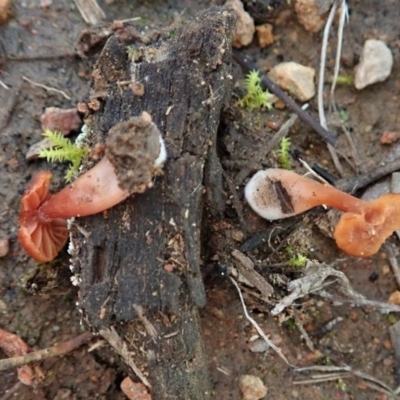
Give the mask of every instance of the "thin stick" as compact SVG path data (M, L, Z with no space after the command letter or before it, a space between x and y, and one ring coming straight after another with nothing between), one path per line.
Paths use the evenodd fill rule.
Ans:
M136 21L141 20L141 17L133 17L135 18L131 18L122 20L117 20L118 22L123 23L133 22Z
M49 348L44 349L28 353L26 355L9 358L0 360L0 371L2 371L10 368L19 367L28 364L41 361L48 358L63 355L72 351L89 341L92 337L92 332L85 332L79 336L68 341L60 344L55 345Z
M4 82L0 80L0 87L1 85L4 89L9 90L10 89Z
M77 7L81 15L85 22L92 25L96 25L100 24L102 20L106 18L106 16L104 12L98 4L96 0L74 0Z
M365 373L361 371L353 370L350 366L346 365L342 366L320 366L315 366L296 368L295 372L315 371L330 372L348 372L364 380L372 382L378 385L386 390L392 394L394 394L394 392L388 385L374 377Z
M106 341L111 345L117 354L119 354L136 375L142 382L146 386L151 389L151 386L149 382L137 365L135 363L133 359L132 354L128 349L126 342L122 340L113 326L109 328L105 328L101 329L99 333L103 336Z
M260 71L259 70L259 74L261 78L263 85L267 88L281 100L306 123L313 129L327 142L332 145L335 145L336 139L326 128L322 127L318 121L305 111L288 95L281 89L265 74ZM257 69L252 63L247 60L237 51L233 49L233 57L236 61L239 64L248 71Z
M42 54L30 56L26 55L17 56L7 55L6 60L9 61L19 62L34 61L42 61L67 58L72 58L76 57L78 53L53 53L51 54Z
M353 376L349 373L334 373L336 374L327 375L323 375L320 377L317 376L307 380L301 380L295 381L294 380L293 385L298 385L311 384L322 383L330 381L352 377Z
M365 187L374 182L382 178L387 175L399 170L400 168L400 158L398 158L393 161L377 167L370 171L364 174L356 176L352 178L347 178L341 179L336 181L334 186L339 189L346 192L350 193L354 193L358 190Z
M397 284L400 289L400 269L396 254L394 248L391 243L385 243L384 248L388 255L389 264L390 264L392 271L397 283Z
M230 277L229 277L231 281L237 289L239 296L244 312L245 316L248 320L255 328L259 334L265 341L278 355L287 365L293 368L297 368L295 366L290 363L286 357L278 347L270 340L268 338L265 334L261 328L257 323L248 313L242 294L238 285L234 279Z
M71 100L71 97L67 95L64 91L50 87L46 86L46 85L35 82L25 76L22 76L22 79L28 82L34 86L36 86L45 89L46 91L53 92L60 94L65 98L69 100Z
M301 336L304 340L308 348L313 352L315 349L313 343L310 338L304 327L302 322L297 312L295 311L293 316L297 327L299 329Z

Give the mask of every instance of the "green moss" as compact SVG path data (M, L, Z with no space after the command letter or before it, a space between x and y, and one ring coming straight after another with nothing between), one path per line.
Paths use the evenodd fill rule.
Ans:
M289 138L283 137L280 143L280 147L278 151L279 161L280 165L282 168L290 170L292 168L290 160L290 154L291 142Z
M264 91L261 86L261 79L258 71L254 70L248 73L245 78L245 82L246 94L239 102L240 106L253 109L256 108L263 108L272 109L271 94L266 90Z
M60 132L53 132L47 129L43 135L43 136L51 141L52 148L40 150L39 157L44 158L49 162L69 162L70 166L66 174L65 179L68 182L72 181L77 174L82 161L89 153L89 148L85 146L78 146L70 140L65 138Z

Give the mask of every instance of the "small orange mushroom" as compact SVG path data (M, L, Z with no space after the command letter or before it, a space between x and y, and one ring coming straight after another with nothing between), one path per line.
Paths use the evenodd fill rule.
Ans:
M386 194L375 200L365 201L352 196L326 184L319 183L290 171L279 169L267 169L256 173L247 184L245 190L245 197L252 209L263 218L272 220L290 217L308 210L316 206L323 205L329 206L344 212L335 229L334 236L338 247L349 255L360 257L368 257L376 253L388 237L396 230L400 228L400 194Z
M52 261L65 244L68 238L67 219L95 214L112 207L122 201L129 196L129 192L121 189L118 184L118 180L113 167L107 157L103 157L101 161L71 184L67 186L55 195L50 195L49 186L52 175L49 171L40 172L32 181L28 189L23 196L21 201L22 205L20 213L18 237L22 246L31 257L40 262Z
M34 178L21 200L21 207L19 219L19 227L18 236L19 240L26 252L39 262L51 261L65 244L68 238L68 234L67 223L65 219L56 218L49 220L43 220L38 214L39 207L52 197L49 191L49 186L52 175L49 171L43 171Z
M142 192L152 185L153 176L158 173L166 159L166 153L165 146L159 131L152 122L149 114L143 113L141 117L117 124L109 133L106 145L106 154L94 167L83 174L75 181L67 186L55 195L50 195L49 186L52 174L45 170L36 176L23 196L19 220L19 226L18 237L21 245L29 255L39 262L52 261L68 240L67 219L95 214L110 208L127 198L130 194Z

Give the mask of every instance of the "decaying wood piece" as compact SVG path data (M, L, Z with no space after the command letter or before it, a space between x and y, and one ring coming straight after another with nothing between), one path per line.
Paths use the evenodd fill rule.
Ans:
M86 120L92 131L92 141L103 143L109 129L117 123L147 111L163 135L167 146L168 157L163 176L156 178L152 189L129 199L102 215L79 219L72 228L72 262L75 272L81 280L80 302L87 320L96 331L114 330L125 343L136 364L150 382L152 399L206 399L210 389L198 311L205 303L205 292L200 271L200 234L204 193L207 188L203 184L205 163L210 152L215 153L216 135L221 109L230 98L233 85L231 53L231 38L236 20L232 12L224 8L215 7L204 12L186 23L174 39L151 47L139 49L133 61L129 59L127 49L113 37L109 39L99 59L93 74L94 85L88 105L94 112ZM138 378L130 371L133 380Z

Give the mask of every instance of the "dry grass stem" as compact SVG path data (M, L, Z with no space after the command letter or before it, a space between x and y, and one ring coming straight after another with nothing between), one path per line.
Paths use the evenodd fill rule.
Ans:
M106 18L106 14L104 12L98 4L96 0L75 0L75 3L81 15L85 22L92 25L96 25L100 24L102 20Z
M71 100L71 97L67 95L64 91L41 84L33 81L25 76L22 76L22 79L27 82L34 86L42 88L49 92L52 92L60 94L65 98L69 100Z
M270 340L268 338L261 328L257 323L249 314L239 287L237 283L234 279L230 277L231 282L233 283L236 288L238 292L239 296L243 309L246 319L254 326L258 333L263 339L278 355L287 365L293 368L297 368L295 366L290 363L286 357L282 352L279 347L278 347Z

